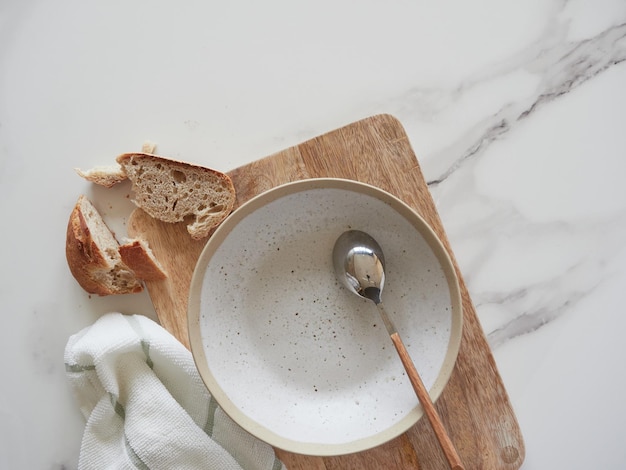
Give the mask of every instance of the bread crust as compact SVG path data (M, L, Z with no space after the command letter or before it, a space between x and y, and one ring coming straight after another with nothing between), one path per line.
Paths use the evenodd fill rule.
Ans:
M102 296L116 294L137 293L143 290L142 284L128 268L119 259L119 263L112 263L109 257L104 252L108 247L99 246L90 226L87 214L82 213L86 203L91 204L82 194L71 212L68 223L66 235L66 257L69 268L74 278L85 291ZM117 281L112 283L113 277Z
M145 281L154 281L166 279L167 275L145 242L141 240L133 240L120 246L119 251L122 260L135 274L139 278Z

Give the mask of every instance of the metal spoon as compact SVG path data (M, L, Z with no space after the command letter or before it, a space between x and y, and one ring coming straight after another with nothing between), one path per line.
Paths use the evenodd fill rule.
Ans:
M406 371L416 394L428 418L451 468L455 470L463 470L464 468L424 385L395 327L386 312L381 300L381 296L385 279L385 264L383 251L375 239L365 232L354 230L345 232L337 239L333 251L333 261L336 274L341 281L350 291L375 303Z

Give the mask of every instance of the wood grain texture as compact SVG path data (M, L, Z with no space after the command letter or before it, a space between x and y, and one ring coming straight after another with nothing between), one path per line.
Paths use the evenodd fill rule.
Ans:
M388 115L377 115L349 125L229 172L237 190L237 205L277 185L310 177L336 177L357 180L374 185L395 195L414 208L431 226L449 252L460 280L464 320L462 340L459 355L449 382L435 405L466 468L473 469L515 470L521 466L525 455L524 444L518 424L489 347L419 165L403 128L396 119ZM162 224L136 209L129 221L128 231L131 236L144 238L168 273L167 280L148 282L147 287L161 324L189 348L186 309L190 283L196 261L205 243L192 241L183 224ZM322 458L293 454L277 449L277 453L290 470L447 469L448 465L428 421L423 419L401 436L374 449L350 455Z
M445 455L451 470L465 470L457 451L447 432L423 382L398 332L394 331L391 335L391 339L398 353L415 392L436 436Z

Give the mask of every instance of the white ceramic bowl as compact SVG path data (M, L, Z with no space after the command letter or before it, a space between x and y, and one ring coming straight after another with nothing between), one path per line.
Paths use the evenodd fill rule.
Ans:
M314 455L339 455L371 448L402 434L422 416L422 410L374 304L351 293L336 280L331 255L335 241L344 230L357 229L370 233L381 245L386 258L386 280L382 299L434 401L441 394L454 366L461 340L462 312L458 283L451 261L436 235L408 205L380 189L353 181L337 179L310 179L280 186L262 194L236 209L211 237L199 259L192 281L188 315L191 347L200 374L220 406L245 430L274 446L292 452Z

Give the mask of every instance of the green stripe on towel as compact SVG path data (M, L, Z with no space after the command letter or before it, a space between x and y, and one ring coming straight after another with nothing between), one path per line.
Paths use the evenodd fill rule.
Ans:
M131 327L139 337L141 346L145 356L147 365L152 369L154 365L152 360L150 356L150 342L144 337L146 336L141 325L135 316L131 315L123 315Z
M154 368L154 365L152 360L150 356L150 343L146 340L142 339L141 341L141 345L144 353L146 357L146 362L148 366L152 369Z
M283 467L283 465L281 461L276 457L275 456L274 463L272 469L273 470L281 470Z
M150 470L149 468L141 459L136 453L132 447L125 432L124 433L124 442L126 451L130 460L134 466L140 470ZM125 410L123 405L119 402L114 394L109 393L110 402L116 414L123 420L125 419Z
M66 372L79 373L81 372L95 370L95 365L88 365L84 366L77 364L71 364L65 363L65 366Z
M135 452L132 448L125 434L124 435L124 439L126 450L130 459L134 466L141 470L150 470L149 468L141 459Z
M123 420L125 419L125 410L122 404L118 401L116 396L114 394L110 393L109 392L109 396L111 404L116 414Z
M216 400L210 395L209 403L208 414L206 422L203 428L204 432L212 438L214 425L215 415L218 405Z

